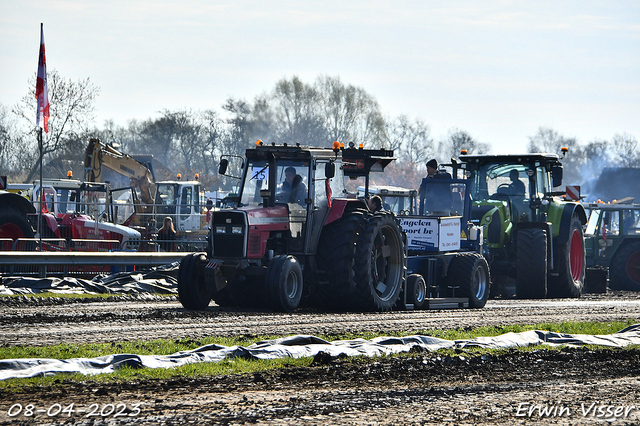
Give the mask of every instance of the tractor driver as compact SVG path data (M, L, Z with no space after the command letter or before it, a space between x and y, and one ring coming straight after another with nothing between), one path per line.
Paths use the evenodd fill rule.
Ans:
M278 195L278 200L283 202L292 203L297 203L305 208L305 200L307 193L307 188L302 177L297 173L295 167L290 166L285 169L285 179L282 183L280 188L282 192Z
M509 195L516 195L525 196L525 186L523 182L519 178L519 171L513 168L510 172L510 177L511 183L510 183L507 191Z

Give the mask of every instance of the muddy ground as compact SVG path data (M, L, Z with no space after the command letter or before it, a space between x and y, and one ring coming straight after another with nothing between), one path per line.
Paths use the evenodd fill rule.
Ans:
M366 425L381 424L532 424L575 424L596 423L637 424L640 420L640 350L567 348L559 352L542 349L524 353L513 350L498 354L478 356L462 351L453 356L417 352L408 357L379 360L317 358L311 368L293 368L258 374L115 384L71 383L61 377L54 387L32 388L20 394L0 393L0 424L282 424L305 425L336 424ZM636 293L611 292L604 295L589 295L577 300L520 301L514 300L491 300L483 310L401 312L382 314L330 314L305 311L287 315L256 311L223 310L213 305L203 313L184 311L177 302L152 298L94 303L67 302L62 300L26 301L0 301L0 344L7 346L26 344L78 343L166 337L199 339L207 335L316 334L338 334L356 331L423 331L438 328L472 328L485 325L526 324L567 320L585 321L640 320L640 299Z

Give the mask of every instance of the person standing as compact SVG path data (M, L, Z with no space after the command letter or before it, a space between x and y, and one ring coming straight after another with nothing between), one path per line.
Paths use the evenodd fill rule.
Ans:
M176 238L176 234L171 217L165 217L163 223L163 227L158 231L158 235L157 239L159 243L161 249L166 252L174 251L174 242Z

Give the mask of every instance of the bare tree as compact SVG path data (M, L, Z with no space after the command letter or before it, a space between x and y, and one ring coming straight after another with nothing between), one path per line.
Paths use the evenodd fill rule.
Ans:
M640 164L640 154L638 148L639 147L637 139L633 136L624 132L623 134L615 134L611 142L611 146L617 167L638 167Z
M571 149L577 147L577 142L575 138L566 138L553 129L544 127L539 127L538 132L533 136L529 137L529 142L528 149L529 153L539 152L560 154L562 146Z
M490 145L486 143L482 143L475 140L468 132L458 129L451 129L447 138L441 142L439 152L443 154L444 158L442 159L447 161L452 158L458 158L462 150L466 150L468 154L484 154L490 152Z
M90 123L94 118L94 102L99 93L99 89L91 83L89 78L76 81L62 77L55 69L48 73L48 89L50 106L49 133L43 133L43 158L52 159L58 151L64 149L67 144L77 140L77 135L85 133ZM28 124L25 128L23 141L29 141L19 148L26 151L33 150L33 146L37 145L35 124L36 110L35 94L36 82L36 74L29 81L31 89L14 108L13 112ZM36 160L30 167L27 180L31 180L38 169L39 164ZM80 162L84 151L77 153Z
M294 76L291 80L282 79L278 82L271 98L272 107L274 112L276 136L279 142L292 144L299 143L306 145L315 146L326 144L328 137L325 133L321 118L318 113L318 106L319 96L315 88L302 82L299 78Z
M338 77L320 76L314 85L318 91L322 107L321 111L324 127L328 133L330 141L338 141L346 143L352 142L357 145L361 143L370 147L381 147L385 142L385 123L376 100L363 89L351 85L345 86Z
M426 161L435 154L435 148L433 144L433 140L430 136L430 128L423 121L418 119L411 121L406 115L402 115L393 120L386 121L386 130L385 134L387 142L385 147L394 150L398 158L398 163L409 162L417 165L419 169L424 169Z

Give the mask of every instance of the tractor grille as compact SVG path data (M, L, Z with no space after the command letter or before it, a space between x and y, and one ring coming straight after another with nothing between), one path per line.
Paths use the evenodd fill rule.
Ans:
M243 212L233 211L219 211L213 213L212 224L213 257L222 258L242 258L246 257L246 244L247 226L246 217Z

